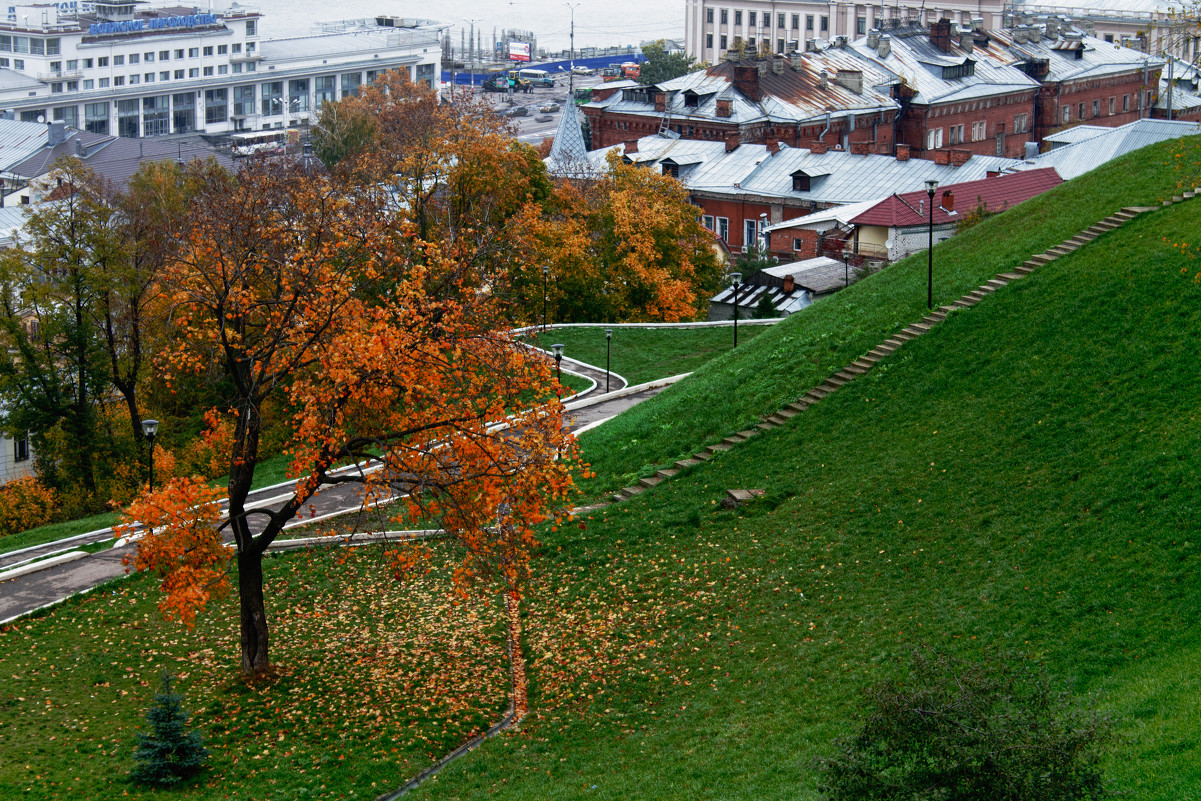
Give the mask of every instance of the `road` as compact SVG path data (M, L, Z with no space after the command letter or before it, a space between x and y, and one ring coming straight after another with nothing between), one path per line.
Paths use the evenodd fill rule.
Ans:
M513 106L525 106L529 111L529 116L512 118L516 128L515 139L536 146L549 137L553 137L559 124L561 112L550 113L551 120L537 123L538 109L550 103L558 103L561 107L572 101L567 76L557 77L555 88L535 88L529 93L515 93L512 97L512 104L504 93L485 93L477 86L474 91L488 101L500 113ZM596 76L576 76L574 80L574 89L593 87L600 84L602 80ZM456 91L471 91L471 87L456 87Z
M82 558L0 582L0 623L4 623L39 608L53 604L71 595L90 590L98 585L122 576L125 572L122 559L134 551L133 544L101 550ZM619 397L607 398L602 394L587 405L568 413L568 425L573 431L614 416L662 390L661 386ZM310 500L314 516L292 521L285 528L305 525L323 517L362 508L354 485L336 485L322 490ZM289 484L265 488L251 494L247 505L270 507L279 506L291 494ZM61 541L18 553L0 555L0 569L12 567L24 560L40 557L65 548L65 543ZM562 368L586 375L604 387L605 371L565 358ZM113 540L111 528L71 539L69 548ZM626 382L614 375L609 395L618 394Z

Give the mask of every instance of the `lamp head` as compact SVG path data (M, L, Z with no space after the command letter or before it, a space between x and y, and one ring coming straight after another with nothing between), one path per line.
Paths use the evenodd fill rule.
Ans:
M606 329L605 333L606 337L607 340L611 340L613 333L612 329Z
M733 272L729 274L730 280L733 285L739 285L742 280L742 274L739 272Z
M149 439L153 440L157 433L159 426L159 421L152 419L144 419L141 424L144 435Z
M542 274L544 278L548 275L549 271L549 265L545 264L541 267Z
M926 180L925 182L926 190L930 197L933 197L937 188L939 184L937 180Z
M557 361L561 359L563 355L564 349L564 345L560 343L556 343L552 345L552 350Z

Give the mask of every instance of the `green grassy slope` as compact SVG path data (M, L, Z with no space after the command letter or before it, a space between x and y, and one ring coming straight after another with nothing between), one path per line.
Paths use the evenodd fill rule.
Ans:
M625 485L639 475L649 474L652 465L663 466L754 422L800 396L857 357L925 314L927 257L923 252L900 262L784 321L734 353L713 360L684 382L582 438L583 452L601 477L591 484L595 492ZM1181 176L1176 165L1201 159L1201 136L1142 149L1029 201L935 247L935 305L948 303L990 278L1055 245L1126 205L1155 205L1176 192Z
M1197 710L1201 592L1197 494L1201 473L1201 288L1180 272L1187 262L1164 243L1195 226L1200 200L1145 216L957 314L780 429L767 433L638 497L598 513L585 530L553 535L541 568L545 584L527 607L535 713L516 735L501 737L455 764L415 795L430 798L632 798L815 799L814 758L851 727L860 689L893 669L914 646L931 643L967 657L991 658L992 649L1017 649L1045 663L1057 682L1113 713L1121 736L1107 768L1112 784L1133 799L1177 799L1201 795L1201 718ZM740 510L724 511L717 502L730 487L762 487L768 494ZM555 639L554 626L565 619L572 630ZM712 403L692 415L720 415ZM1055 217L1048 227L1080 228Z

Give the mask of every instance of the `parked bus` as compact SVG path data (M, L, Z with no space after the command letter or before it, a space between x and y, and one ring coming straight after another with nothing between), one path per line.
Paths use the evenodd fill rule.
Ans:
M535 87L553 88L555 84L552 76L546 70L527 68L519 71L519 77L529 82Z
M591 102L593 89L591 88L578 88L574 90L574 102L578 105L582 105Z
M245 157L262 153L266 154L283 153L287 142L291 140L298 140L299 132L294 130L275 129L263 131L236 133L231 136L232 156L237 157Z

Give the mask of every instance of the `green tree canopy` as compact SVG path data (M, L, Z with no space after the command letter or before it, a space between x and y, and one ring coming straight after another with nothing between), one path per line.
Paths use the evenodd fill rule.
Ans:
M643 47L643 53L647 60L642 64L638 81L644 85L655 85L689 73L702 66L693 58L684 53L668 53L665 40L661 39Z

